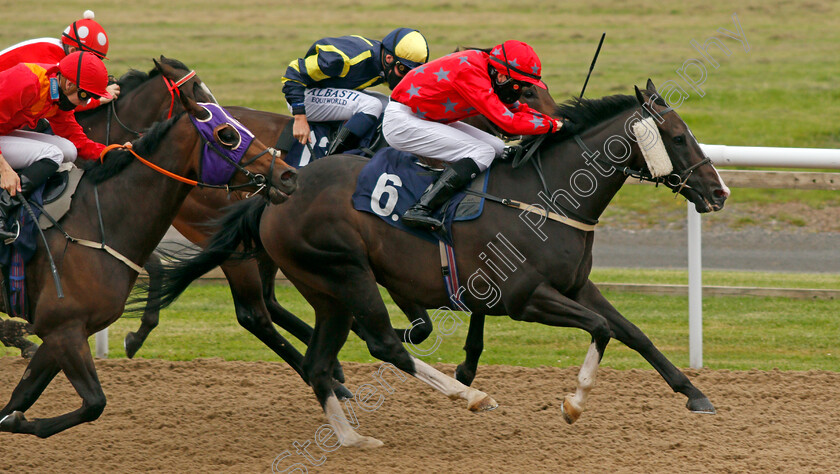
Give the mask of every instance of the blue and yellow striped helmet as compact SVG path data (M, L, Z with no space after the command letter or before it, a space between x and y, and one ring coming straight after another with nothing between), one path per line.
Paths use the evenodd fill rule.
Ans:
M383 39L382 44L388 54L394 55L400 63L410 68L416 67L427 62L429 58L429 49L427 41L423 35L418 31L410 28L399 28L394 30Z

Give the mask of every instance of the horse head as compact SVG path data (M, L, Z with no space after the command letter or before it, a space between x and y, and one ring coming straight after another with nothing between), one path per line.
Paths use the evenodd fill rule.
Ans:
M686 124L673 108L668 105L656 90L652 81L649 78L644 91L635 86L636 97L641 107L642 120L633 123L632 129L646 162L648 170L654 179L661 179L662 183L694 204L699 213L722 210L730 191Z
M199 103L196 97L196 93L204 90L200 82L191 83L195 76L175 86L181 91L177 95L182 105L189 115L204 144L198 168L199 180L205 185L235 189L250 189L257 193L263 193L275 204L283 203L296 188L296 170L280 159L280 152L264 144L250 131L223 108L214 102ZM168 80L173 80L172 74L181 74L160 64L162 73Z

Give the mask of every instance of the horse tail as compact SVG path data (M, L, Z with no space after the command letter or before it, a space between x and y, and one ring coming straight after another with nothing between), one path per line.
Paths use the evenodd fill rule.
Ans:
M267 204L264 199L248 199L227 207L223 217L213 222L213 226L219 230L211 237L203 251L185 247L172 251L157 249L163 257L160 261L152 261L147 266L147 272L159 279L155 284L145 283L139 285L141 289L140 296L129 303L137 303L139 307L132 305L131 311L148 310L160 310L169 306L181 295L192 282L224 262L250 259L264 250L259 235L259 226L262 214Z

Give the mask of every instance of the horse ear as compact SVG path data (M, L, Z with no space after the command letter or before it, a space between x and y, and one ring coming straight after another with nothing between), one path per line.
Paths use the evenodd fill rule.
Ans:
M657 92L654 84L650 78L647 80L646 89L646 90L652 94Z
M154 65L157 70L162 72L161 65L158 61L153 58L152 58ZM161 59L163 58L161 55Z
M199 105L195 99L189 94L182 93L178 95L181 102L185 109L189 114L194 116L200 120L206 120L211 116L210 112L203 107Z
M644 95L642 93L638 87L639 86L634 86L637 99L640 105L644 105L645 101Z

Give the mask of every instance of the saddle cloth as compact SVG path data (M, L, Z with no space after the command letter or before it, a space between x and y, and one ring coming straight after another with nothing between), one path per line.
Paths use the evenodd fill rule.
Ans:
M406 226L402 223L400 216L417 201L426 189L437 177L439 172L419 165L415 155L387 147L379 150L361 171L353 197L354 209L376 215L389 224L418 237L433 243L441 241L451 245L452 223L458 221L466 221L478 218L483 211L484 199L461 192L455 195L450 201L435 212L435 217L443 219L446 233L435 233ZM469 188L485 192L489 176L489 169L476 177Z

